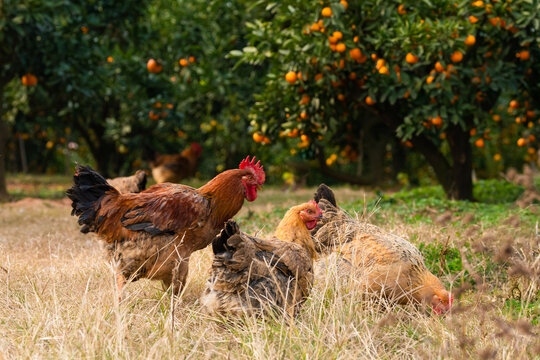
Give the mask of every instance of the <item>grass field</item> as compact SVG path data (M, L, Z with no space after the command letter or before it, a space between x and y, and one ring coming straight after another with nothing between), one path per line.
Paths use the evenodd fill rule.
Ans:
M426 258L427 264L456 295L453 312L449 316L435 317L413 307L388 305L381 299L367 299L348 281L347 274L330 275L317 283L298 317L291 324L281 318L247 318L236 321L218 318L204 313L198 301L210 268L212 256L209 248L195 254L191 260L189 281L182 296L172 298L157 282L142 280L128 285L122 303L116 301L113 271L106 261L100 242L92 235L81 234L67 202L55 195L0 205L0 358L112 358L116 359L193 358L282 358L323 359L480 358L515 359L538 358L540 353L540 266L539 239L535 227L538 216L537 204L522 210L512 204L511 190L519 196L519 189L497 189L498 183L483 183L476 195L486 201L471 203L446 201L435 187L381 196L347 188L337 189L337 198L347 210L365 214L374 223L417 244ZM287 207L310 199L314 189L305 189L287 193L275 188L265 188L255 203L247 203L237 218L245 232L268 234L274 229ZM66 180L57 179L54 186L62 186Z

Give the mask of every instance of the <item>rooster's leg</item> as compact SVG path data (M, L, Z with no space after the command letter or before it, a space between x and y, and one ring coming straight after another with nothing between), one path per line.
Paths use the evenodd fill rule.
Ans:
M116 277L116 281L118 298L119 302L121 302L122 298L122 292L123 288L126 283L126 278L121 273L117 273Z

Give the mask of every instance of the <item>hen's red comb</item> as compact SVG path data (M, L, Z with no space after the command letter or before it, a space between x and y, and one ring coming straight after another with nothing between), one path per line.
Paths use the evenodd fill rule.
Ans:
M322 213L322 211L318 206L317 202L314 200L310 200L308 203L312 205L315 205L317 210Z
M247 156L246 159L242 160L239 166L240 169L250 168L254 170L254 173L257 181L260 185L264 184L265 180L265 173L261 164L260 166L260 160L255 163L256 157L254 156L250 162L249 156Z

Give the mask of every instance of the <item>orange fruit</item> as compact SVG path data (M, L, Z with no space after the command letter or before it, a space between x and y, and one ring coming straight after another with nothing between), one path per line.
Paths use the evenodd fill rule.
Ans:
M174 105L173 107L173 104L168 103L167 105L166 103L166 107L169 109L173 109Z
M346 51L346 45L342 43L340 43L336 45L336 51L340 53L342 53Z
M475 136L477 132L476 128L474 128L469 131L470 135L471 136Z
M440 62L436 62L435 66L435 70L438 72L443 72L444 70L444 68Z
M519 138L517 141L517 145L520 147L522 147L526 144L526 140L523 138Z
M468 35L466 39L465 38L465 43L467 46L471 46L475 44L476 40L475 36L473 35Z
M184 67L188 66L188 61L185 59L183 58L179 60L179 65L183 66Z
M196 58L194 56L190 56L189 58L189 62L191 63L195 63L196 62Z
M83 34L87 34L88 32L88 28L85 26L81 26L81 27L80 29Z
M353 42L357 43L355 42L358 42L359 38L358 36L354 36L353 41Z
M338 40L341 40L343 38L343 34L339 31L334 31L336 32L333 32L332 36Z
M336 44L338 40L336 37L332 36L331 35L328 39L329 43L332 44Z
M163 67L157 61L153 59L149 59L147 63L147 68L149 72L153 73L157 73L161 72Z
M352 59L356 61L357 61L362 57L362 53L360 49L358 48L354 48L349 51L349 54L351 58Z
M426 83L429 84L433 82L434 78L433 76L428 76L426 79Z
M340 5L341 3L346 10L348 7L348 2L345 0L341 0L340 3Z
M418 62L419 58L411 53L408 53L405 58L406 62L410 64L414 64Z
M112 56L108 56L110 57L107 57L107 62L111 63L114 62L114 58Z
M339 101L344 101L345 99L345 95L343 94L338 94L337 98L338 98Z
M530 57L530 52L527 50L522 50L516 54L516 57L521 59L523 61L528 60Z
M319 25L316 23L315 23L311 25L311 31L319 31L320 29Z
M323 78L323 74L321 73L319 73L315 75L315 81L318 81L322 79Z
M527 150L527 151L530 155L534 155L536 151L536 149L532 147L529 147Z
M258 142L262 142L264 140L264 136L258 132L257 132L253 134L253 137L252 135L254 141L258 143Z
M30 73L26 73L28 74L23 75L21 79L21 81L24 86L31 87L37 85L37 80L36 76Z
M300 115L300 118L303 119L307 119L308 117L307 113L306 112L302 112Z
M398 14L403 15L407 13L407 11L405 9L404 5L399 5L397 10L398 12Z
M451 60L454 62L461 62L463 58L463 54L459 51L455 51L451 56Z
M149 112L149 118L152 120L158 120L159 118L159 114L155 113L153 110Z
M309 103L310 99L311 98L307 95L303 95L301 101L300 100L299 104L302 105Z
M494 161L498 161L497 162L501 160L502 158L501 154L498 153L493 156Z
M332 15L332 11L330 7L324 7L321 12L322 16L327 17L331 17Z
M382 74L389 75L389 71L387 67L385 66L383 66L378 69L380 70L378 70L380 74Z
M437 117L431 119L432 124L436 126L441 126L443 122L443 121L439 114L438 116L435 116Z
M532 134L530 135L529 136L528 141L530 142L534 142L536 139L534 135Z
M477 23L480 20L476 17L471 15L470 17L469 15L469 22L473 24Z
M480 138L475 141L475 146L477 146L479 148L483 148L485 146L484 139Z
M492 118L495 122L499 122L501 119L500 115L495 114L495 115L492 116Z
M293 71L289 71L285 76L286 81L290 83L289 84L293 85L296 82L297 78L297 74Z
M511 100L509 104L509 107L513 109L515 109L519 108L519 103L515 100Z
M474 1L471 5L475 7L482 7L484 6L484 2L480 0L476 0L478 1Z
M369 96L368 95L365 99L366 104L371 106L372 105L376 104L375 103L375 101Z

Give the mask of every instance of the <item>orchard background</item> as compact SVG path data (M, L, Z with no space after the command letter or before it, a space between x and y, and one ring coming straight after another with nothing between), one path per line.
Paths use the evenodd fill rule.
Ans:
M347 183L383 187L398 184L440 184L449 198L473 199L473 178L494 178L511 167L520 170L525 163L536 164L538 146L540 79L538 63L540 24L538 1L307 1L285 0L276 2L232 0L196 1L87 1L82 4L65 0L3 0L0 5L0 196L6 199L5 173L69 174L75 161L94 164L106 176L126 175L139 168L146 168L154 153L177 153L194 141L204 146L198 177L205 180L226 168L236 167L238 160L247 153L259 155L269 170L269 183Z

